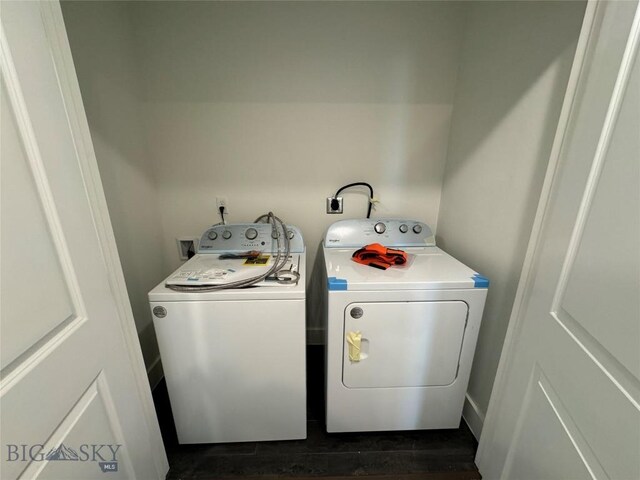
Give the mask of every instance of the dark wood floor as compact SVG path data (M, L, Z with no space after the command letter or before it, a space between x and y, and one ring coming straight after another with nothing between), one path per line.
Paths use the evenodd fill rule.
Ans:
M473 461L477 445L475 439L463 421L459 429L451 430L367 433L327 434L324 427L323 382L323 351L321 347L308 347L307 359L308 381L308 439L297 441L257 442L225 444L178 445L165 383L161 382L154 391L154 398L170 466L169 480L216 480L240 478L262 480L281 478L291 480L299 478L322 477L326 480L342 480L355 476L367 476L373 480L464 480L481 478Z

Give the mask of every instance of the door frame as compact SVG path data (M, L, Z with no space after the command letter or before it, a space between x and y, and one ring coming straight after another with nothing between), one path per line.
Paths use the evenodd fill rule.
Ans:
M117 310L117 321L124 339L129 358L130 365L136 380L137 394L141 401L148 438L158 479L165 478L169 466L161 435L139 341L109 214L90 132L61 9L59 2L44 1L39 3L44 29L49 42L51 56L57 75L77 153L79 167L84 180L89 207L93 218L101 253L104 259L110 287Z
M521 274L497 371L489 405L475 460L481 472L484 464L488 462L500 416L502 401L508 388L508 374L520 342L524 318L536 273L547 219L550 213L550 205L551 195L559 178L560 157L563 152L567 130L573 119L575 102L578 89L587 67L587 54L597 33L599 9L604 8L606 3L600 0L588 0L582 26L564 99L544 181ZM634 41L628 41L622 61L618 71L618 79L616 83L602 130L608 132L603 141L607 140L617 116L611 115L612 107L617 108L621 102L620 87L620 72L628 71L633 58L629 51L629 46ZM635 21L629 36L630 40L640 34L640 25ZM597 173L592 170L587 184L594 184L597 180ZM603 138L600 138L597 155L602 148Z

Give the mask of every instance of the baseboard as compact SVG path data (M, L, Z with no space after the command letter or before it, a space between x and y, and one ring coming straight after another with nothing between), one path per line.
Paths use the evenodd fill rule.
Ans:
M477 404L467 393L465 396L465 400L463 410L463 417L469 427L475 438L479 441L483 427L485 418L485 413L481 411L480 407Z
M159 354L154 361L148 366L147 370L147 374L150 386L153 391L164 376L161 360Z

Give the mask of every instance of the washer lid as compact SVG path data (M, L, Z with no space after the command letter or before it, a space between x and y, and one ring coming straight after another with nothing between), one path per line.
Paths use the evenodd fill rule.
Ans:
M351 257L355 249L345 249L323 248L327 278L327 286L328 290L368 291L387 290L416 290L488 288L489 280L477 273L437 247L424 247L422 248L405 248L409 258L407 264L403 266L393 266L386 270L382 270L354 262Z
M212 291L192 291L188 292L172 290L166 286L167 281L174 283L182 284L184 279L180 276L187 273L186 278L193 278L192 285L200 285L210 283L222 283L226 280L230 281L254 275L263 272L266 266L243 266L244 259L228 260L219 260L216 256L209 254L198 254L184 264L149 292L148 297L151 302L184 301L239 300L268 300L305 299L305 253L301 254L292 254L289 264L293 264L300 277L297 284L280 284L274 281L264 281L251 287L238 289L227 289ZM218 282L215 278L209 279L199 275L189 277L193 273L212 271L223 268L235 270Z

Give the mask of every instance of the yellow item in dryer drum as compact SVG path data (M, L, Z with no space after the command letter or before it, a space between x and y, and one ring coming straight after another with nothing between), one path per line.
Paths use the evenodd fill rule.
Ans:
M349 345L349 359L353 362L359 362L361 358L361 346L362 334L359 330L355 332L348 332L346 339Z

